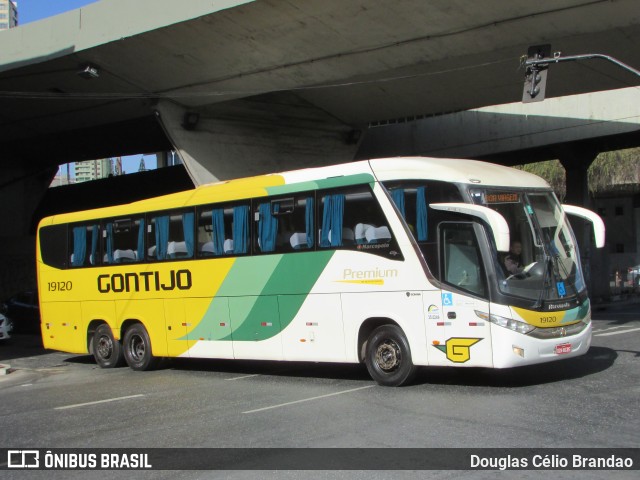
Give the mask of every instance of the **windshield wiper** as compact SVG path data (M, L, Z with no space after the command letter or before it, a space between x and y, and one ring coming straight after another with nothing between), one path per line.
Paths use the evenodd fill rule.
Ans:
M542 284L538 298L534 305L531 308L536 309L541 308L543 300L546 296L546 290L551 286L546 284L549 276L549 272L552 267L552 261L550 256L545 253L544 264L544 272L542 280Z

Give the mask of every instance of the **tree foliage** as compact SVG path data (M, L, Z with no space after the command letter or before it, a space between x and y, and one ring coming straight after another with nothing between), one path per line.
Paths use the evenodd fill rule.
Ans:
M553 160L549 161L545 161L518 166L514 167L539 176L546 180L550 185L560 200L562 201L566 195L565 174L564 168L558 160Z
M589 190L593 194L616 190L635 191L640 190L640 148L629 149L602 153L593 161L588 171ZM551 185L559 199L564 199L566 192L566 184L565 169L558 160L553 160L517 166L516 168L535 174L543 178Z

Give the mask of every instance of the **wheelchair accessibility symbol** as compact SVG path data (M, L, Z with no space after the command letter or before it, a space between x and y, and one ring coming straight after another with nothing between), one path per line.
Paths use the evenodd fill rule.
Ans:
M442 296L442 302L443 306L453 306L453 294L451 293L443 293Z

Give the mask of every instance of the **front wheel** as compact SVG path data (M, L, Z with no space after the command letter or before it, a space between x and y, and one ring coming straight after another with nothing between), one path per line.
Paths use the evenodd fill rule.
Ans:
M115 368L124 365L124 359L122 346L119 341L115 340L110 327L106 324L101 324L96 330L92 338L92 351L97 364L102 368Z
M401 386L407 384L413 379L416 369L412 362L409 344L401 328L395 325L384 325L372 331L367 344L365 362L370 375L380 386Z
M159 358L152 355L151 344L149 336L143 325L139 324L135 324L126 330L123 343L125 360L131 369L141 371L152 370L158 366Z

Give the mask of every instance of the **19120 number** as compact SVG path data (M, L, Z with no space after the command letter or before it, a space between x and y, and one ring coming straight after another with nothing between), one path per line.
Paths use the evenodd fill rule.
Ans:
M72 282L70 281L61 281L59 282L48 282L48 291L53 292L58 292L71 291L72 289Z

